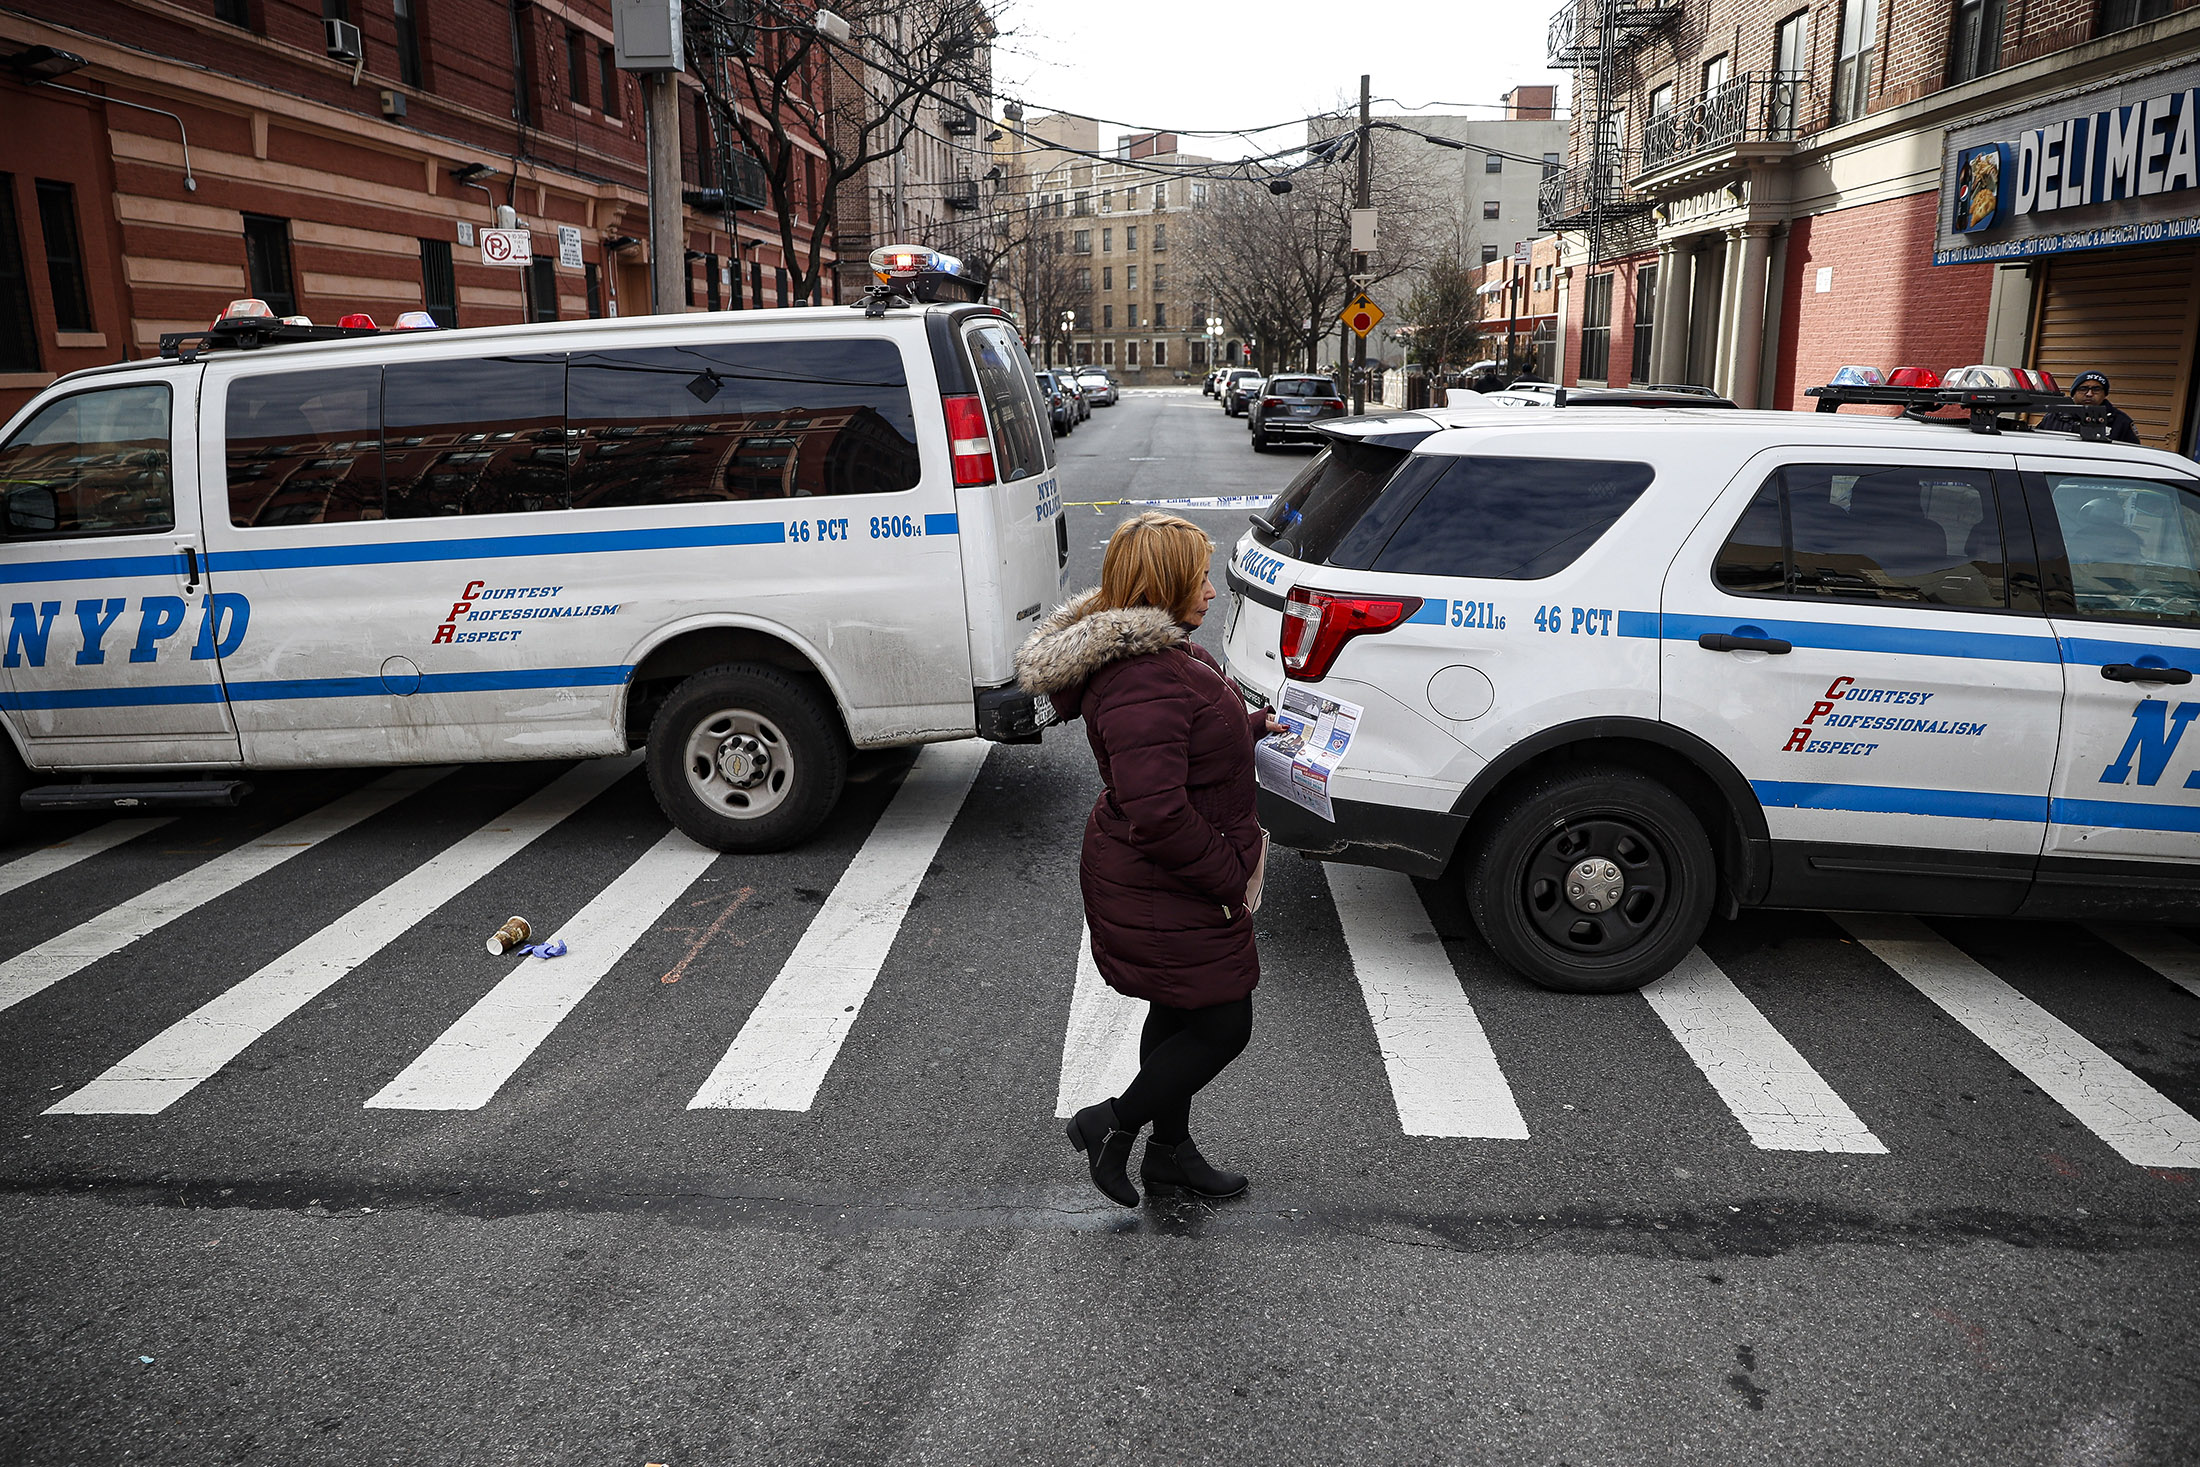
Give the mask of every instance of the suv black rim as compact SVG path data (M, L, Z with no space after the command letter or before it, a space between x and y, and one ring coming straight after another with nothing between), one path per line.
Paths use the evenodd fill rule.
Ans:
M1545 943L1571 958L1602 959L1624 954L1653 936L1669 906L1673 878L1667 858L1654 837L1634 821L1618 816L1602 816L1569 823L1544 839L1527 860L1522 887L1525 913Z

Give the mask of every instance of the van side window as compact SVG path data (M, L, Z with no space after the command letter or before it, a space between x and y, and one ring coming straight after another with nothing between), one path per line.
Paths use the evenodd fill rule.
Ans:
M171 530L175 525L171 461L171 392L167 384L143 384L77 393L46 405L0 449L0 495L4 495L6 538L15 539Z
M997 473L1003 481L1015 481L1045 470L1050 434L1042 428L1042 410L1038 404L1038 384L1027 357L1005 326L992 322L972 329L967 336L970 354L992 428Z
M531 512L567 507L567 449L565 441L564 361L556 357L509 357L392 363L383 368L383 420L388 519Z
M355 367L324 371L275 373L235 379L229 386L225 419L228 498L231 523L240 527L349 522L384 518L380 367Z
M1777 471L1755 497L1718 555L1713 574L1720 587L1739 594L1783 594L1795 597L1975 609L2000 609L2008 604L2003 539L1991 475L1983 469L1868 465L1791 465Z
M578 455L573 469L572 507L583 508L901 492L916 487L921 474L913 412L899 348L891 340L867 339L574 352L568 359L566 419Z
M2068 562L2076 614L2083 617L2200 628L2200 491L2192 486L2089 474L2048 473L2042 476Z
M1534 581L1562 571L1599 540L1654 480L1651 466L1635 462L1473 456L1455 459L1406 517L1368 569L1398 573Z

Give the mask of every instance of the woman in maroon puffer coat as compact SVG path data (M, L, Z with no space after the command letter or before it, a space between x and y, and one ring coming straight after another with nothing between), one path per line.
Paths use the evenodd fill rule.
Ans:
M1069 1140L1087 1156L1095 1185L1126 1207L1140 1200L1127 1174L1128 1153L1141 1126L1154 1126L1140 1169L1145 1181L1221 1198L1243 1192L1247 1178L1215 1169L1201 1156L1187 1132L1191 1098L1246 1047L1259 968L1246 891L1263 846L1255 809L1254 742L1280 726L1264 709L1250 714L1211 657L1188 638L1216 594L1206 574L1214 545L1197 525L1150 511L1121 524L1108 542L1099 589L1082 594L1041 623L1017 654L1020 686L1048 697L1064 720L1083 717L1104 786L1088 820L1082 847L1081 883L1097 970L1114 989L1151 1004L1141 1037L1141 1070L1121 1096L1079 1110L1067 1125Z

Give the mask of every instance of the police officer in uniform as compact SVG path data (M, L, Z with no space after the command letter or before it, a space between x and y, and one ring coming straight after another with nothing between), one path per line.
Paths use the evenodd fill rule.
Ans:
M2089 370L2079 374L2071 385L2070 396L2078 405L2088 407L2108 407L2110 417L2110 440L2137 445L2140 441L2133 419L2109 402L2110 381L2104 372ZM2058 410L2046 414L2038 425L2040 429L2076 432L2082 427L2078 415Z

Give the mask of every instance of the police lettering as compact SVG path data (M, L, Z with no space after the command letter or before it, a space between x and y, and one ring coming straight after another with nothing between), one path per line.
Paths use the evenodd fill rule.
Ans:
M2200 703L2180 703L2174 707L2157 699L2144 699L2136 705L2132 717L2132 726L2116 759L2103 770L2099 783L2121 785L2131 780L2135 763L2139 785L2156 786L2189 726L2200 713ZM2200 768L2186 775L2184 788L2200 789Z
M199 598L200 617L189 660L210 660L230 656L242 646L252 613L248 598L237 593L212 593ZM54 628L63 605L59 601L11 604L4 652L0 650L0 667L46 667ZM129 663L154 663L183 630L192 610L186 599L170 594L140 597L137 621L127 655ZM128 611L128 599L119 597L78 599L72 606L80 635L73 666L107 666L108 638Z

